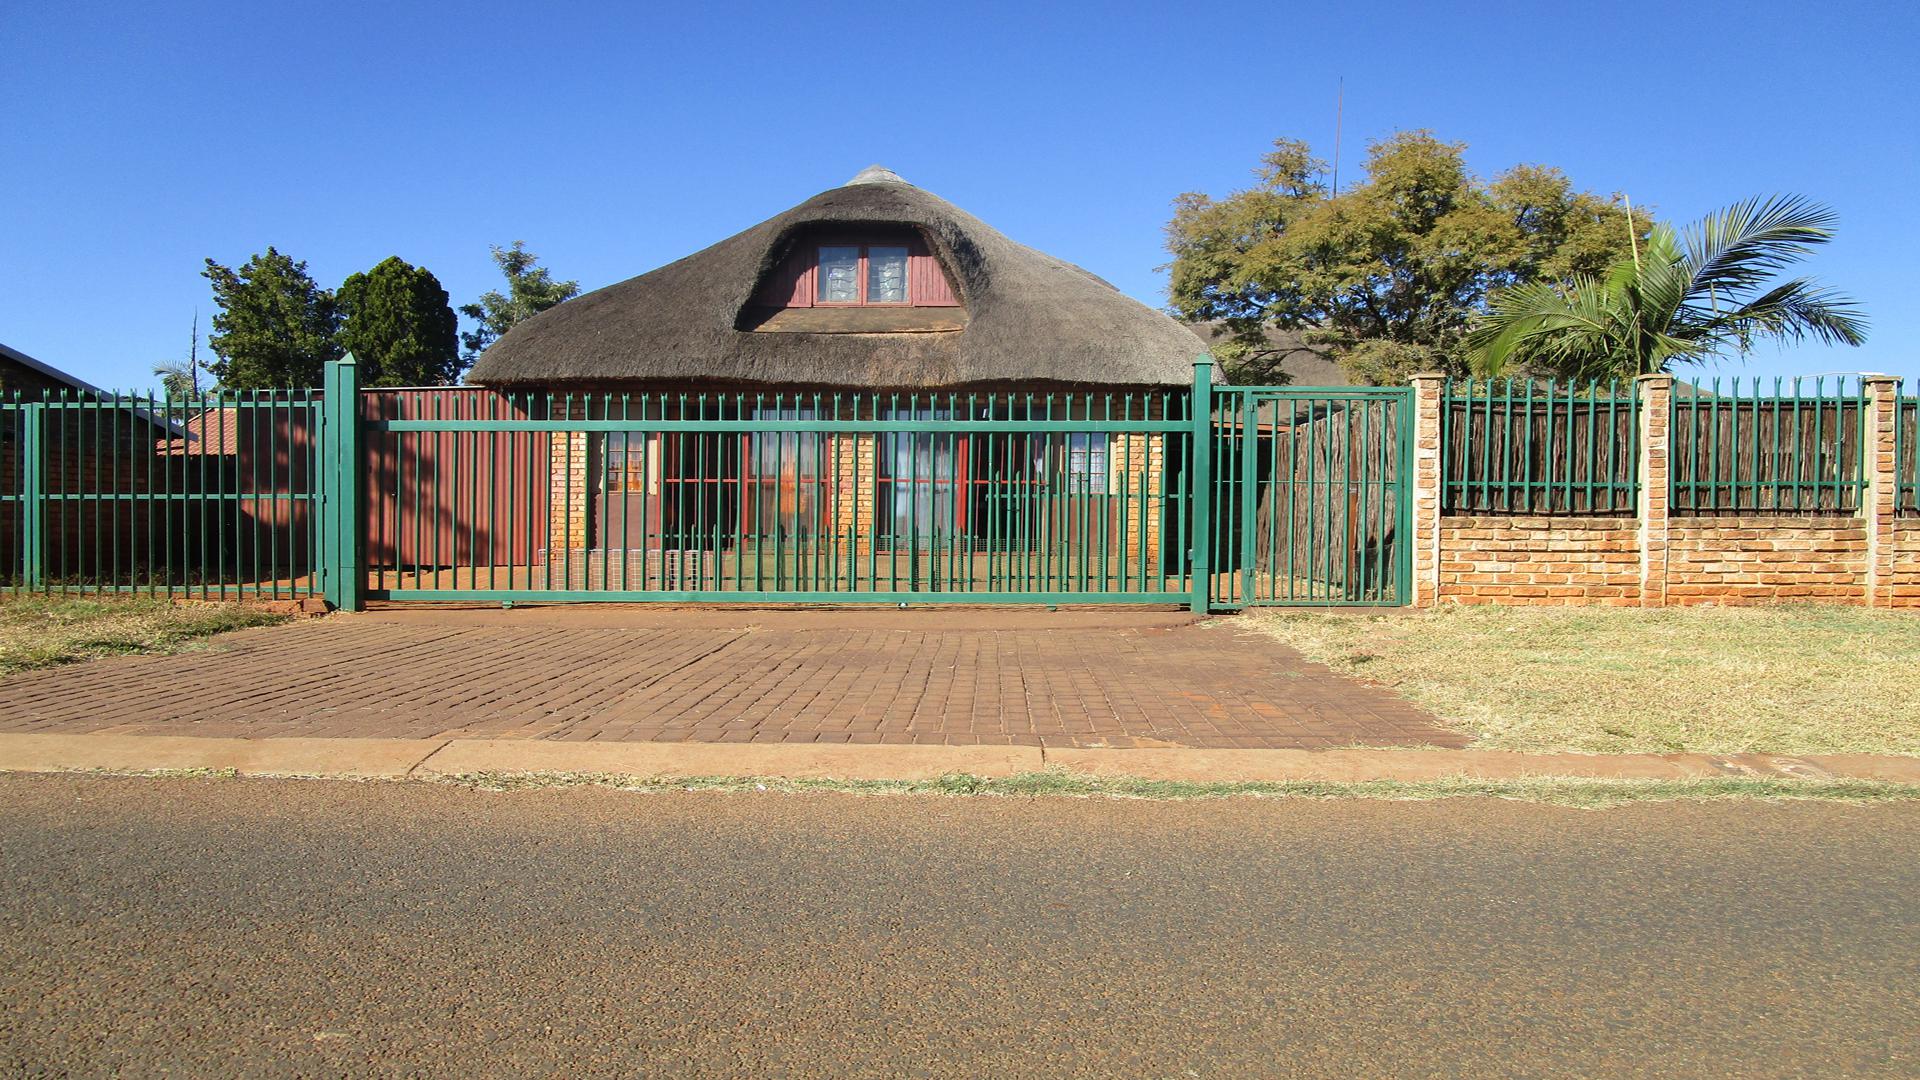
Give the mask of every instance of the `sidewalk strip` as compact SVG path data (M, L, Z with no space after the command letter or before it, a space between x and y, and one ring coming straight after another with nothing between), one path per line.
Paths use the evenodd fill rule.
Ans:
M146 735L0 733L0 772L228 770L242 775L387 779L528 774L606 775L651 778L755 777L797 780L927 781L955 775L1000 779L1051 770L1091 777L1220 784L1417 782L1465 779L1697 780L1702 779L1825 780L1851 779L1920 784L1920 758L1857 754L1816 756L1679 754L1602 755L1459 750L1342 749L1338 750L1098 749L989 746L607 742L496 739L216 738Z

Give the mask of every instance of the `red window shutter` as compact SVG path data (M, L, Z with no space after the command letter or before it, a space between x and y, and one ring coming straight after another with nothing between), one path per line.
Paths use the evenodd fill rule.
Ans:
M766 276L755 296L755 303L762 306L780 308L813 306L814 262L814 249L810 246L795 248Z
M909 295L912 305L922 307L958 307L959 302L940 264L923 243L916 243L911 248L909 258Z

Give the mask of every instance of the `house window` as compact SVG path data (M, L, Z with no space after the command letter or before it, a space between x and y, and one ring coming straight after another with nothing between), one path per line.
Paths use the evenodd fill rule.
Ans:
M911 302L909 283L909 248L904 245L877 245L823 245L818 248L816 304L825 305L866 306L875 305L905 305Z
M605 433L601 455L602 467L600 478L603 492L644 492L646 488L645 467L645 433L617 431Z
M752 495L744 530L764 540L799 540L815 537L820 525L820 488L825 462L823 434L811 431L759 431L751 434ZM763 420L815 420L812 408L759 408L754 417Z
M1071 433L1066 437L1065 454L1065 477L1069 493L1087 493L1104 492L1107 486L1108 448L1107 435L1094 433Z

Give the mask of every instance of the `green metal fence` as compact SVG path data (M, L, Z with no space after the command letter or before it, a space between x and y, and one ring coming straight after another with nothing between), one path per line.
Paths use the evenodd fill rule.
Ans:
M66 392L0 401L0 586L10 590L125 592L196 598L291 598L315 595L313 530L318 476L315 467L317 393L298 390L180 397Z
M1411 389L1223 387L1215 389L1207 504L1212 508L1211 576L1213 601L1224 607L1283 605L1386 605L1406 603L1410 578Z
M173 397L74 393L0 402L0 586L12 591L138 592L185 598L324 598L349 609L365 600L1148 603L1233 607L1267 604L1393 604L1407 598L1411 390L1212 387L1210 362L1197 365L1193 388L1148 392L533 394L460 387L361 390L352 358L328 366L322 389Z
M1639 403L1633 382L1616 380L1582 385L1507 379L1448 381L1443 387L1441 452L1442 510L1455 513L1583 515L1632 515L1636 513L1639 487Z
M1722 381L1717 378L1706 384L1676 384L1671 404L1670 447L1671 512L1678 514L1847 514L1859 511L1867 484L1864 441L1867 394L1857 378L1775 379L1769 389L1759 379Z
M1895 404L1895 501L1896 511L1903 514L1920 514L1920 397L1897 397Z

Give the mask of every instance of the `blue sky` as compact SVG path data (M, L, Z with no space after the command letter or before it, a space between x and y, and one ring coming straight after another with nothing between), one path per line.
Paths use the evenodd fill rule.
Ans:
M1585 9L1518 4L1034 5L448 5L392 0L379 4L7 4L0 12L0 340L103 385L147 387L152 363L183 356L196 306L204 329L212 311L201 260L235 264L271 244L301 260L328 287L392 254L431 268L459 304L497 283L487 246L522 238L558 273L593 289L658 266L753 224L879 161L1023 241L1086 266L1147 303L1164 303L1162 228L1178 192L1240 187L1274 137L1302 136L1330 155L1336 80L1345 78L1344 168L1356 169L1367 140L1420 126L1469 145L1469 163L1485 175L1524 161L1562 166L1580 187L1625 192L1663 217L1684 220L1747 195L1798 191L1836 208L1842 232L1810 269L1866 304L1874 329L1864 349L1771 348L1722 374L1882 370L1920 379L1914 195L1920 147L1911 59L1920 17L1896 3L1615 4Z

